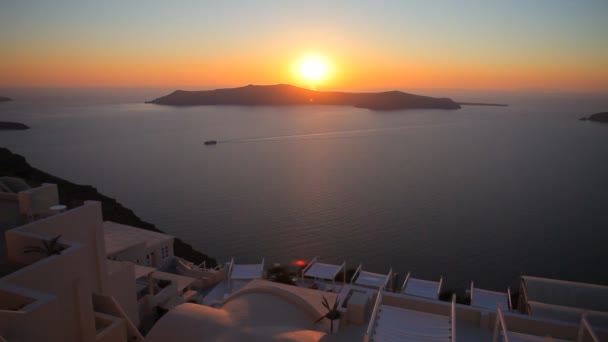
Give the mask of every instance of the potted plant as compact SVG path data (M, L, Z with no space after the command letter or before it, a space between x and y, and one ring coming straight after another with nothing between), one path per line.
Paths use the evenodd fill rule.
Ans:
M330 333L334 333L338 332L341 315L341 313L338 309L338 298L336 297L335 303L330 307L327 299L323 295L322 305L327 309L327 313L319 318L319 319L315 321L315 324L326 318L330 320Z
M46 256L59 255L65 248L58 243L58 240L62 237L59 235L48 241L42 240L42 246L25 246L24 253L34 253L41 254Z

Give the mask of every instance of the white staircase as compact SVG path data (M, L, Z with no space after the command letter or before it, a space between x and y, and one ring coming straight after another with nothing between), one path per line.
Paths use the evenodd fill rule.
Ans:
M451 321L450 317L417 311L394 307L386 305L381 305L377 314L375 327L374 327L371 341L376 342L418 341L422 342L439 341L452 341Z

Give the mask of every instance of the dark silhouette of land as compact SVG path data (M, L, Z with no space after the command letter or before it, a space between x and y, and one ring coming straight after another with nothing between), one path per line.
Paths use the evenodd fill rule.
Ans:
M112 198L106 196L100 193L92 186L75 184L55 176L46 173L29 165L23 156L16 154L5 148L0 147L0 177L4 176L21 178L31 186L38 186L44 183L52 183L57 184L58 188L60 203L67 205L68 208L72 208L82 205L84 201L91 200L101 202L103 219L107 221L113 221L119 223L157 232L163 232L151 224L144 221L135 215L133 211L125 207ZM216 260L196 250L190 245L175 237L174 244L174 254L197 264L204 262L212 267L217 264Z
M581 118L582 121L586 120L590 121L599 122L608 123L608 112L599 112L601 113L596 113L592 115L587 118Z
M207 91L191 91L177 90L170 94L148 102L161 105L183 106L202 105L268 105L272 106L287 105L344 105L375 110L392 110L422 108L449 109L457 109L461 108L459 104L448 98L439 98L417 95L396 91L369 93L338 92L328 91L318 91L306 89L284 84L266 86L252 85L236 88L219 89Z
M458 102L459 105L476 106L493 106L502 107L506 107L509 105L507 104L488 103L470 102Z
M14 122L0 122L0 130L26 130L30 128L26 125L22 123Z
M7 97L0 96L0 102L5 102L12 101L12 99Z

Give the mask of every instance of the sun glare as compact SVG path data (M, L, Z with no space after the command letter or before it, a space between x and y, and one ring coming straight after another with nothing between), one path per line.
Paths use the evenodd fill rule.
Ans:
M328 65L327 61L320 57L313 56L309 56L301 60L301 61L298 67L298 70L301 77L308 81L318 81L322 80L327 76L328 70Z

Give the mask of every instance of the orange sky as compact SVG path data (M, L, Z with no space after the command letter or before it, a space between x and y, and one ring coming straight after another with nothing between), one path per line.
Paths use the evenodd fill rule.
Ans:
M477 7L466 8L467 0L459 6L445 4L443 11L422 2L397 2L380 9L368 4L346 10L328 5L317 16L308 9L286 4L281 8L265 3L243 12L242 6L219 5L213 7L195 2L188 4L193 8L173 8L171 14L163 15L170 10L156 3L145 9L129 4L110 1L104 5L70 3L64 7L12 3L0 13L0 43L3 48L0 63L0 86L95 86L207 88L253 84L289 83L301 86L340 90L365 90L425 88L509 89L528 88L545 88L580 91L608 91L608 26L600 12L608 7L593 1L583 5L565 1L550 2L556 10L534 5L525 9L505 4L470 13L484 3L470 2ZM326 79L313 85L294 72L294 64L311 52L330 60L331 71Z

